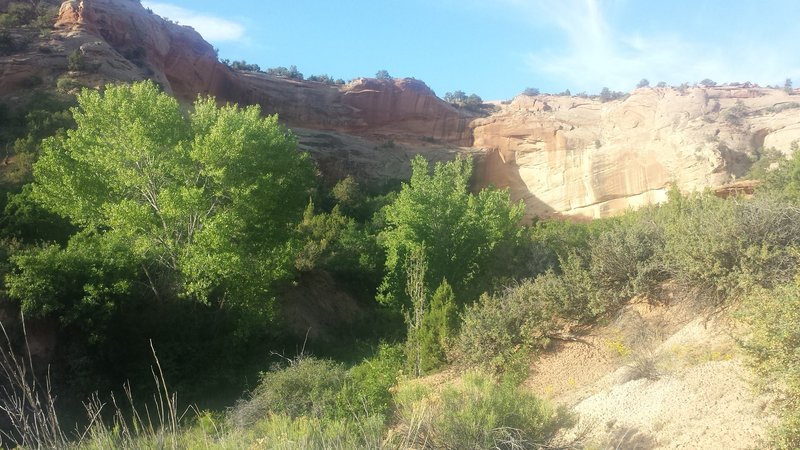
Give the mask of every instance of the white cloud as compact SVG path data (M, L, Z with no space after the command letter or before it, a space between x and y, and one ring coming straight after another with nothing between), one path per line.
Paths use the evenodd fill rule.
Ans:
M227 41L238 41L243 39L245 34L245 27L241 24L233 21L210 15L186 9L172 4L146 1L142 1L143 6L151 9L157 14L161 16L177 22L183 25L188 25L192 27L197 31L207 40L213 43Z
M738 45L721 45L693 40L678 34L652 34L626 33L613 27L606 18L608 9L616 5L607 1L593 0L545 0L535 3L506 0L530 15L540 25L545 22L555 25L565 39L566 46L533 51L524 60L530 70L553 80L560 80L566 87L593 92L604 86L617 90L629 91L641 78L648 78L653 83L664 80L674 85L684 81L695 82L708 77L720 82L733 81L751 81L765 84L781 82L788 75L798 74L796 58L786 56L796 54L790 49L781 47L777 38L764 43L752 41L745 47Z

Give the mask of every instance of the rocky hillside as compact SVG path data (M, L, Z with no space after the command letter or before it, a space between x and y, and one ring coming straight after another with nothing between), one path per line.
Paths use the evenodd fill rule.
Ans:
M72 0L62 3L52 32L41 32L24 27L8 29L8 44L0 59L0 102L11 104L34 89L58 89L72 93L79 86L98 86L110 82L152 78L182 101L190 101L199 94L211 94L224 101L261 105L266 113L276 113L298 134L302 147L314 155L323 173L333 180L350 173L370 182L409 175L408 159L419 152L433 159L448 159L465 152L477 157L476 184L510 187L514 197L526 201L528 215L565 215L594 218L612 215L630 207L663 200L670 183L688 191L723 185L744 175L763 147L788 152L800 135L800 98L781 91L748 86L638 89L625 99L606 102L585 98L561 96L520 96L480 115L442 102L423 82L414 79L380 80L361 78L341 86L269 76L262 73L235 71L220 63L212 46L191 28L173 23L145 10L137 0Z

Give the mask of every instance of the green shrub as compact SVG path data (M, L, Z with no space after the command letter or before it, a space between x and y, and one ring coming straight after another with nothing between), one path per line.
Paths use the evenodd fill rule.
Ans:
M497 383L489 377L475 373L466 374L462 384L444 387L437 399L419 385L404 386L397 392L399 427L404 437L404 447L411 448L463 449L539 449L554 444L554 438L558 430L571 424L571 419L531 393L509 383Z
M527 366L529 351L544 348L549 342L549 337L560 327L557 309L554 301L542 295L544 281L525 280L515 287L509 288L500 295L492 296L484 294L475 304L468 306L464 312L460 332L454 345L452 358L461 365L480 366L496 373L523 370L519 365ZM555 279L555 275L550 274L548 281Z
M774 432L773 436L775 448L786 449L800 449L800 327L797 326L800 321L800 285L796 282L779 286L773 289L758 289L749 295L738 315L750 328L750 332L742 344L761 383L763 388L777 390L780 395L781 424Z
M744 252L734 214L735 202L717 198L710 194L702 194L684 198L675 198L660 212L664 215L666 244L664 258L670 275L687 293L709 305L717 305L728 299L737 292L739 281L737 270Z
M309 357L302 357L291 361L288 367L263 373L259 385L248 400L241 401L230 410L229 419L236 427L245 427L265 418L270 414L279 414L295 417L303 416L320 417L331 414L335 409L338 394L344 385L347 372L343 365L327 360L321 360Z
M428 161L419 155L412 161L412 176L409 184L403 184L401 191L393 203L383 209L385 224L379 238L386 251L385 275L379 290L378 300L397 309L409 305L409 298L405 291L406 283L405 262L415 250L423 248L427 262L426 289L430 293L444 278L451 284L459 302L468 303L477 298L501 271L497 259L506 242L512 242L520 232L519 223L523 214L523 204L512 203L507 190L484 189L476 195L469 188L473 165L471 159L459 157L450 162L436 163L431 174Z
M589 249L589 242L605 230L612 226L619 219L601 219L587 223L583 223L565 220L548 220L536 222L529 230L529 236L530 242L525 263L530 274L535 275L551 270L561 273L560 261L565 260L571 252L585 254Z
M796 251L800 245L800 207L775 197L767 196L759 196L752 200L737 205L735 215L737 227L740 233L740 241L745 242L746 249L740 269L746 283L768 287L790 281L797 273L800 254Z
M749 113L749 111L745 104L740 100L737 100L734 106L730 107L722 113L722 116L725 121L730 124L736 126L742 125L744 119Z
M358 294L362 297L372 299L380 280L383 261L383 254L374 234L367 231L353 219L341 213L341 209L338 204L328 213L315 213L313 203L309 203L304 213L302 221L297 228L303 239L302 245L295 259L295 267L302 272L317 269L325 270L335 275L339 281L351 289L351 293Z
M624 220L590 240L590 265L591 279L598 287L598 294L602 299L603 309L608 310L619 306L623 302L637 295L653 295L658 285L668 277L660 259L665 245L663 226L645 211L640 213L628 213L628 220Z
M422 356L420 368L424 374L440 367L446 363L446 351L450 348L458 323L457 311L455 297L452 289L445 279L442 282L431 297L429 309L422 319L422 325L419 336Z
M62 77L58 79L56 84L57 90L62 93L70 93L78 90L82 85L75 80L71 78L66 77Z
M73 71L84 71L88 69L88 64L85 57L80 49L76 49L76 50L69 54L67 60L67 64L68 70Z
M766 149L759 149L756 154L757 158L752 164L745 177L747 179L766 181L772 171L772 165L776 164L780 166L787 163L785 156L773 147Z
M19 46L18 42L16 41L8 30L4 30L0 29L0 55L10 54L18 50Z
M800 208L776 197L760 196L751 200L719 199L708 193L678 200L659 211L664 222L666 242L664 256L665 267L678 283L707 304L716 305L741 297L753 286L769 286L791 279L797 266L798 258L792 248L800 245Z
M405 357L401 346L382 344L376 355L363 361L350 369L343 387L339 394L337 401L337 415L341 417L351 417L365 415L386 417L393 406L392 396L390 390L397 382L399 376L401 375Z
M8 4L6 13L1 15L0 20L1 24L5 26L17 26L26 25L32 22L37 16L37 12L33 4L25 2L12 2Z

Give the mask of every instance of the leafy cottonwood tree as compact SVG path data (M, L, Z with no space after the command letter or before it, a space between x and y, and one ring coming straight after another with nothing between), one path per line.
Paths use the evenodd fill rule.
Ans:
M387 254L385 277L379 289L379 301L397 306L408 304L409 296L404 292L407 260L412 251L423 249L427 263L426 290L431 293L437 286L430 284L446 279L452 286L457 298L462 302L477 297L479 290L487 286L497 267L494 260L504 243L509 242L519 231L518 225L523 213L523 203L512 204L507 190L484 189L477 196L469 191L469 181L472 171L472 160L460 158L447 163L437 163L431 175L427 160L418 155L412 162L413 173L409 184L404 184L396 200L385 208L385 219L387 227L380 237Z
M258 107L217 106L212 98L198 99L186 115L176 100L163 93L151 82L107 87L104 93L86 90L78 96L79 105L73 112L78 129L44 140L42 156L35 165L31 197L43 207L68 219L81 230L60 253L92 248L94 262L111 259L112 264L94 263L97 271L118 266L122 257L127 267L144 275L156 298L181 296L201 301L217 300L267 311L273 282L289 275L294 257L294 228L301 217L313 174L307 155L297 152L295 139L278 125L276 116L262 117ZM50 279L56 271L46 261L70 261L56 256L51 248L29 250L16 257L17 270L7 278L11 295L21 300L24 309L42 313L59 308L56 304L43 305L42 301L56 301L55 292L42 298L43 289L58 289ZM85 285L85 297L109 287ZM116 280L114 293L127 286Z

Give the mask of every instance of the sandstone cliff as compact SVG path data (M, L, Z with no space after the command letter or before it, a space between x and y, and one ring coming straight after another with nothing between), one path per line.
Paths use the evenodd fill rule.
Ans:
M685 191L720 186L744 175L763 147L789 151L792 142L800 138L800 104L785 92L773 89L728 87L696 88L682 93L672 88L647 88L635 90L626 100L603 103L577 97L519 96L492 116L474 121L474 145L492 152L481 174L482 182L510 188L516 198L525 198L530 215L560 214L587 217L602 217L618 213L628 208L665 200L667 186L675 184Z
M302 148L311 152L325 176L334 180L349 173L373 181L408 176L410 156L419 152L434 160L448 159L464 152L476 157L476 183L510 188L514 198L526 200L528 216L562 215L587 218L614 215L627 208L664 200L667 187L673 183L687 191L723 185L741 177L763 149L772 147L788 153L800 136L800 98L781 91L748 86L696 87L681 91L670 88L638 88L627 99L603 103L593 99L563 96L521 96L498 106L492 114L475 114L443 102L423 82L414 79L382 80L359 78L341 86L268 76L262 73L235 71L218 62L214 49L192 28L175 24L145 10L137 0L72 0L62 3L53 33L43 34L23 28L12 30L12 38L29 43L15 52L0 57L0 101L12 104L29 90L34 78L42 89L80 85L98 87L108 82L153 79L182 101L190 102L199 94L215 95L219 101L261 105L265 113L275 113L298 134ZM79 71L69 71L68 55L79 54L86 68Z

